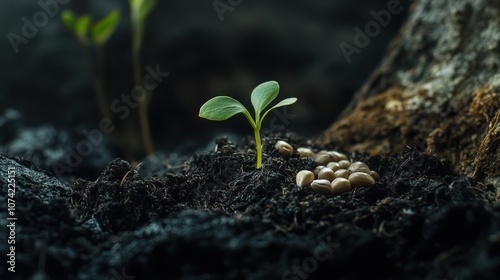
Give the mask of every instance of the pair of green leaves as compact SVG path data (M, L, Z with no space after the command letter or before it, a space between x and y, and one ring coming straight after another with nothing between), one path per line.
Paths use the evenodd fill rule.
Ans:
M221 121L228 119L239 113L243 113L254 129L260 129L262 122L270 111L276 108L290 105L296 102L298 98L288 98L281 101L269 109L263 114L262 113L265 109L277 96L279 92L279 84L275 81L268 81L257 86L251 93L251 102L255 111L255 118L252 117L249 112L239 101L227 96L221 96L215 97L207 101L200 109L199 116L208 120Z
M251 116L249 111L238 101L228 96L221 96L215 97L207 101L200 109L199 116L209 120L220 121L228 119L237 114L242 113L249 121L254 131L257 155L256 169L262 169L262 159L263 155L261 141L260 130L264 119L270 111L276 108L290 105L296 102L298 98L288 98L281 101L263 113L262 113L278 95L279 91L279 84L275 81L269 81L259 85L251 92L251 102L255 111L255 119Z
M105 44L118 26L121 16L121 14L119 10L112 11L104 18L92 24L92 18L88 14L78 17L71 11L67 10L61 11L61 18L64 23L75 35L81 43L86 44L92 42L101 46Z

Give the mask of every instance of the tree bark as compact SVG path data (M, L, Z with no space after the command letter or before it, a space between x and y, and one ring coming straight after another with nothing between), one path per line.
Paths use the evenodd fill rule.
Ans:
M398 35L389 46L387 54L366 83L360 88L352 102L335 122L318 139L318 143L336 145L348 149L383 155L401 151L407 145L424 147L428 153L450 163L455 172L472 177L479 182L496 186L500 196L500 0L422 0L413 3L409 17Z

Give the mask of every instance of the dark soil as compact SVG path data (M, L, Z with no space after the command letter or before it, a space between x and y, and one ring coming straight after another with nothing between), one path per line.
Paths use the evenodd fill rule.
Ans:
M470 179L457 176L436 158L427 155L417 148L408 148L401 154L382 158L353 153L350 158L364 161L381 175L381 180L370 188L360 188L338 196L323 196L297 187L294 182L296 173L303 169L312 169L315 165L311 158L300 158L297 153L290 159L283 158L273 149L276 139L286 140L295 147L310 146L316 149L337 147L320 147L312 145L309 140L289 134L264 138L264 162L262 170L255 170L254 142L246 138L238 146L225 138L218 138L215 151L194 155L184 162L179 157L175 163L158 157L147 160L138 171L121 159L112 160L96 181L79 179L70 184L62 183L46 172L35 168L28 160L0 155L1 177L5 179L8 165L17 168L16 217L16 274L7 274L5 261L0 264L0 279L300 279L497 279L500 274L500 206L490 202L493 190ZM0 219L7 220L6 202L0 205ZM1 188L0 194L2 201L7 200L7 188ZM0 242L0 251L7 252L7 242Z

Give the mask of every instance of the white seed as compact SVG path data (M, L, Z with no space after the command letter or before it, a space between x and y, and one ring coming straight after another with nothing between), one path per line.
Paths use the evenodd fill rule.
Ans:
M367 173L367 175L370 171L369 167L364 163L359 161L353 163L349 166L348 171L352 174L356 172L360 172Z
M341 160L342 154L336 151L330 151L327 153L331 155L329 156L331 156L333 161L337 162Z
M332 190L330 181L323 179L316 179L318 180L314 180L311 184L311 188L314 189L312 190L319 194L331 194L331 190Z
M375 181L379 181L380 179L380 175L375 171L371 170L369 173L369 174Z
M348 179L350 181L351 185L352 188L363 187L370 187L374 185L375 181L369 174L361 172L355 172L350 175Z
M287 158L292 156L293 154L293 147L288 143L284 141L280 140L279 142L278 140L275 146L275 147L281 155Z
M321 169L318 174L318 179L325 179L331 182L332 181L335 179L335 174L333 170L327 167L326 167L322 169Z
M320 166L315 167L313 171L313 172L316 177L317 178L320 171L324 168L326 167L322 165L318 165Z
M334 161L333 160L330 154L326 152L318 152L314 157L315 162L319 165L325 165L332 161Z
M326 165L326 167L327 167L334 171L334 172L342 168L340 167L339 163L335 162L331 162Z
M300 157L314 157L314 153L313 152L310 148L301 147L297 149L297 151L300 155Z
M340 160L338 163L342 169L348 169L351 164L350 161L346 160Z
M351 186L350 181L344 178L338 178L331 182L332 192L332 194L337 195L351 190Z
M301 170L303 171L299 171L296 176L296 184L300 187L305 188L310 186L312 182L315 178L315 176L313 173L313 172L306 170Z
M336 171L335 170L335 174L336 178L341 178L348 179L349 175L349 171L345 169L340 169Z

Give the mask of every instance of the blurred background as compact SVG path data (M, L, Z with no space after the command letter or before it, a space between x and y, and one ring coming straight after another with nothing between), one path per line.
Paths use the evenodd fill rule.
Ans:
M159 1L147 22L141 55L143 66L158 67L161 71L170 73L152 93L149 115L156 149L166 153L195 151L204 148L214 136L229 133L236 135L250 135L252 130L241 115L224 122L211 122L198 117L199 108L208 99L218 95L230 95L250 107L250 92L259 83L273 79L280 83L281 90L277 100L297 96L300 100L283 113L291 116L283 121L279 115L270 115L264 125L264 129L287 129L307 138L316 136L333 122L381 59L389 42L397 33L406 16L410 1L400 1L404 11L392 17L390 22L357 53L352 54L349 64L339 46L342 42L353 44L356 26L362 29L374 19L370 12L387 9L389 0L319 0L315 1L281 0L204 1L184 0L180 1ZM106 57L105 87L108 101L116 100L122 94L129 94L134 86L131 57L130 8L127 0L88 1L52 0L31 1L1 0L0 5L0 27L3 38L0 44L0 152L31 158L34 164L50 171L55 163L64 161L72 147L85 138L81 130L98 129L101 119L80 47L75 37L62 23L59 16L60 10L69 9L80 15L87 13L96 21L116 9L122 10L121 22L105 47ZM70 173L75 176L93 176L114 157L141 160L143 156L141 143L134 142L139 131L133 109L130 117L124 120L114 119L119 135L105 135L102 143L94 147ZM32 22L35 14L43 10L38 2L58 4L58 14L49 18L47 23L39 28L36 35L19 44L17 55L7 34L22 35L23 17ZM214 7L216 3L239 3L222 14ZM138 146L132 153L124 154L123 140L130 146Z

